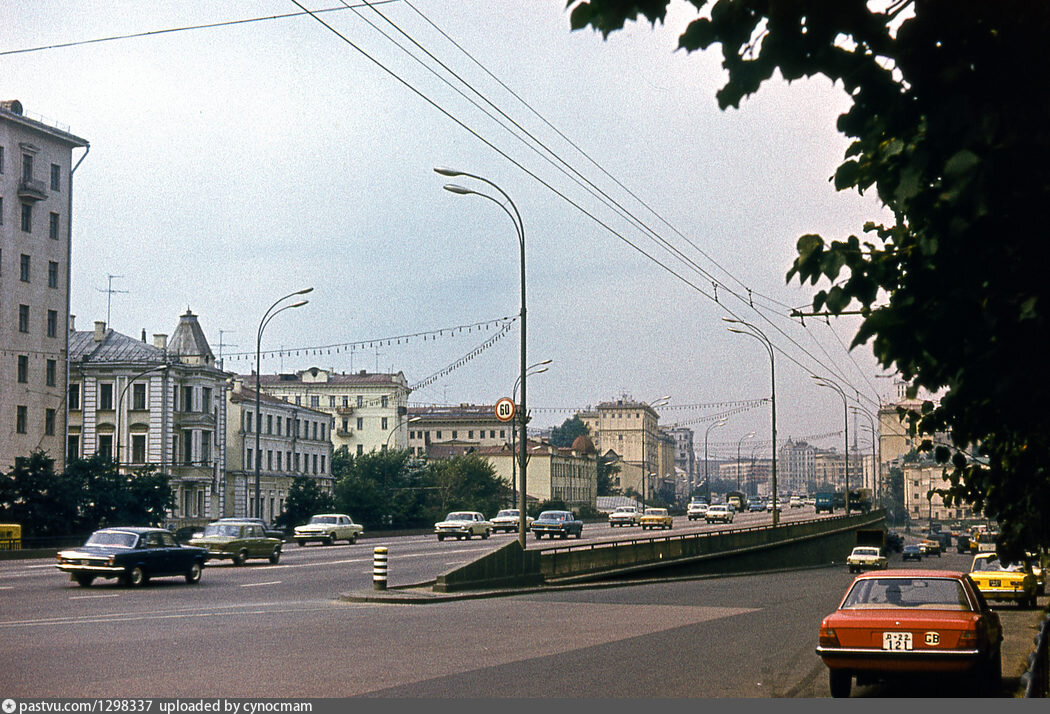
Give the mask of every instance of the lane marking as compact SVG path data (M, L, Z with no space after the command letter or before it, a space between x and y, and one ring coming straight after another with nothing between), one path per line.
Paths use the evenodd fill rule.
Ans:
M278 580L279 581L269 581L265 582L255 583L240 584L239 587L245 588L263 586L280 584L283 582Z
M85 595L74 596L70 596L69 600L101 599L104 598L115 598L120 597L120 594L115 593L113 594Z

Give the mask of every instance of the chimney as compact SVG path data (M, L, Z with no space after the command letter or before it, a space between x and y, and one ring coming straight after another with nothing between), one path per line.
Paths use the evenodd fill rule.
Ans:
M144 327L141 332L141 341L145 344L147 340L146 333Z
M159 333L155 333L153 336L153 343L156 348L163 350L167 350L167 334Z
M232 381L233 383L233 388L232 390L234 394L242 394L244 380L240 377L234 377Z
M94 342L99 343L103 341L106 328L106 323L103 321L94 321Z
M75 332L75 315L70 313L69 318L68 328L70 332Z

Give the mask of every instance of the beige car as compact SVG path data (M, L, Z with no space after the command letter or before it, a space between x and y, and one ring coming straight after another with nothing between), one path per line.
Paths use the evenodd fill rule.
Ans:
M307 524L295 527L292 538L301 546L308 542L317 541L327 545L332 545L338 540L345 540L350 544L355 543L357 538L364 530L363 526L354 523L348 515L332 513L328 514L320 514L312 516Z
M493 529L493 524L489 521L479 512L467 512L450 512L444 520L435 524L435 532L439 541L443 541L446 537L460 539L471 539L475 534L488 539Z
M847 558L847 565L850 573L856 573L871 569L886 569L888 566L888 560L879 547L871 546L858 546L853 549L851 553Z
M659 528L664 529L671 529L673 525L673 520L666 508L648 508L645 513L641 518L641 526L643 530Z

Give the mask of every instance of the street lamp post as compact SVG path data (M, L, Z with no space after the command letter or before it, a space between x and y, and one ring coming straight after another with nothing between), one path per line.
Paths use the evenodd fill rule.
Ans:
M868 419L871 431L872 441L872 455L873 459L872 480L874 495L874 500L878 501L879 492L878 491L878 480L881 469L881 465L877 462L876 445L876 434L874 420L869 413L857 407L851 407L852 413L862 415Z
M647 432L646 423L643 413L641 428L641 448L642 504L643 513L645 512L647 483L649 479L649 473L647 467L646 441L645 437ZM670 395L666 395L651 403L643 403L649 409L655 410L655 408L666 405L670 399Z
M121 423L122 407L122 403L127 390L134 381L145 375L155 371L163 371L168 369L169 365L165 364L161 364L149 368L129 378L122 389L118 397L116 417L117 423L116 428L116 464L118 472L121 466L121 437L123 426Z
M849 450L848 429L848 415L849 409L848 400L844 391L839 385L825 378L814 375L810 375L819 385L831 389L837 392L843 400L844 414L844 421L845 447L844 451L845 467L845 510L847 517L850 513L849 464L848 452Z
M254 474L255 496L254 502L255 517L261 517L261 456L260 452L261 420L261 340L264 329L270 320L278 314L286 310L301 307L309 302L305 299L281 307L275 310L280 303L287 299L295 296L308 294L314 289L310 287L285 295L273 303L264 314L260 322L257 332L256 390L255 398L255 453Z
M737 489L739 492L741 485L740 479L741 447L742 441L754 436L756 432L752 431L743 436L738 442L736 470L737 482Z
M728 328L731 332L746 335L758 340L765 346L770 359L771 379L771 434L772 438L771 457L771 479L773 524L774 528L779 522L776 451L777 445L776 432L775 365L773 345L763 332L753 325L744 321L722 318L725 322L740 325L748 329L744 330L732 327Z
M717 421L712 423L707 429L705 433L704 470L706 490L706 500L709 505L711 502L710 478L708 472L708 439L710 432L714 429L725 425L727 419L723 418Z
M521 475L519 533L519 543L523 551L526 549L527 477L527 456L526 452L527 432L526 347L526 264L524 227L518 209L507 193L493 182L483 177L465 172L447 168L437 167L434 172L447 177L467 177L480 181L494 189L505 199L505 203L487 194L452 184L445 184L444 189L459 195L477 195L496 203L511 219L517 234L520 250L520 365L521 411L519 418L519 439L522 446L519 456L519 468Z
M512 506L517 503L517 469L516 446L516 432L512 427L511 432L512 476ZM548 371L547 365L551 363L552 359L547 359L529 366L526 370L527 375L535 375ZM521 379L520 375L516 378L512 391L512 400L516 405L518 387Z

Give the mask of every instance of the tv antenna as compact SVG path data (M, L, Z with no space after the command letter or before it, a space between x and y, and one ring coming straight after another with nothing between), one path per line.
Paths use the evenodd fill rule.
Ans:
M107 293L107 313L106 326L111 328L111 302L113 294L126 294L130 291L124 290L117 290L112 288L112 282L114 278L121 278L125 276L108 274L108 285L107 289L96 288L97 291Z

